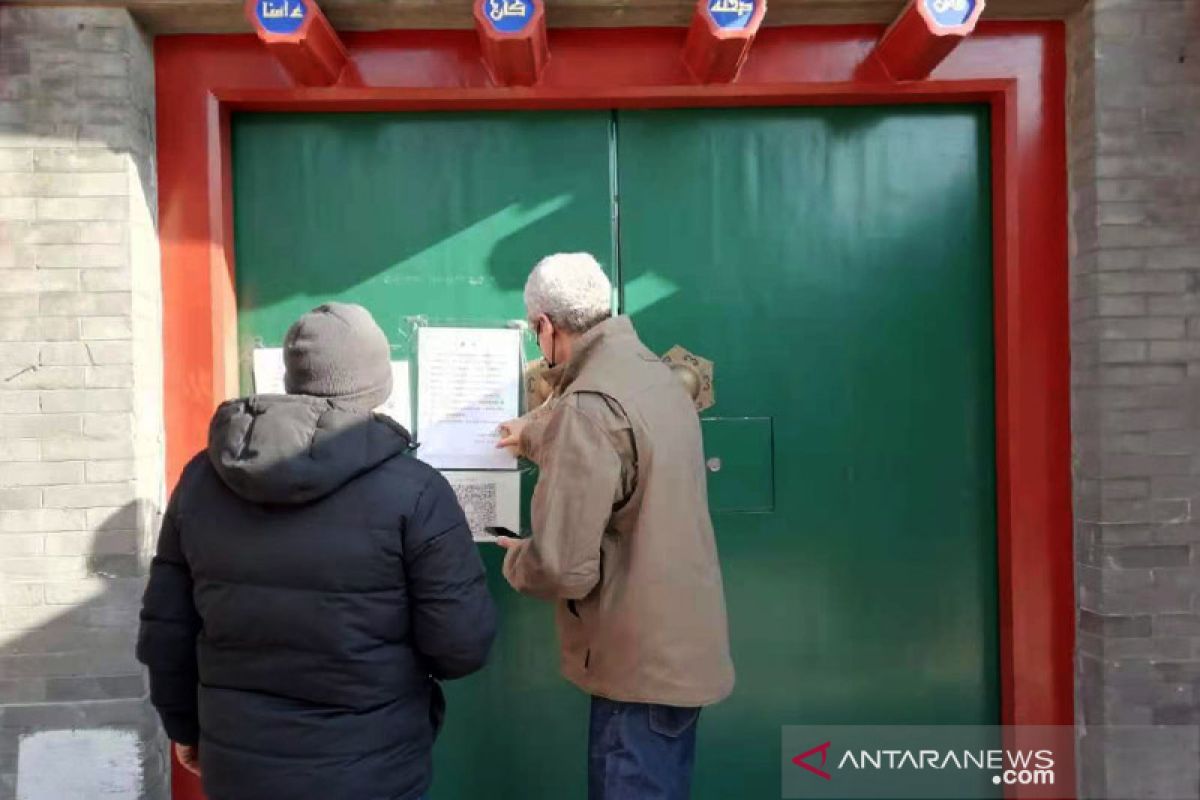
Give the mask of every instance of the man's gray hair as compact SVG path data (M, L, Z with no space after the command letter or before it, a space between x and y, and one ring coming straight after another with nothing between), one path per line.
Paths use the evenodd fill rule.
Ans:
M541 314L546 315L555 326L571 333L581 333L612 316L612 286L599 263L590 253L557 253L544 257L532 270L525 287L524 298L528 316L531 321Z

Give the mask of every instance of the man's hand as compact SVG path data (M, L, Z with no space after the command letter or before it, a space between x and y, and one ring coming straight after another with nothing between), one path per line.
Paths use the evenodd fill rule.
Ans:
M194 745L186 745L175 743L174 747L176 756L183 767L197 777L201 777L198 746Z
M520 547L522 543L521 539L513 538L514 537L497 536L495 540L499 546L508 551L514 550Z
M516 457L524 457L525 455L521 450L521 436L527 424L526 418L517 418L499 425L500 439L496 445L497 449L504 449Z

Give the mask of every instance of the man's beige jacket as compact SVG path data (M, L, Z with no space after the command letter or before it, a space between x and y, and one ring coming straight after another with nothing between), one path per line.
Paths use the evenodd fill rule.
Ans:
M532 538L507 554L503 573L518 591L556 602L563 674L585 692L614 700L700 707L726 698L734 683L721 574L708 507L700 425L693 403L669 368L640 342L628 318L615 317L591 329L577 341L571 359L553 374L554 395L532 418L522 434L522 451L541 468L532 506Z

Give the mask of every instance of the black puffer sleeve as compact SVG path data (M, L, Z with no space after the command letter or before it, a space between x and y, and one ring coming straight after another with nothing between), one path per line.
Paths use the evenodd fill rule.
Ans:
M192 576L181 547L180 539L182 532L179 518L177 489L169 504L161 527L156 554L152 562L149 580L143 597L137 646L137 658L148 667L151 699L171 741L194 746L199 740L197 709L198 671L196 653L196 638L201 628L201 620L194 605Z
M404 530L405 569L410 605L415 649L425 660L434 678L447 679L462 677L480 669L485 663L496 632L496 609L487 585L483 564L463 512L451 487L444 477L435 473L425 485Z

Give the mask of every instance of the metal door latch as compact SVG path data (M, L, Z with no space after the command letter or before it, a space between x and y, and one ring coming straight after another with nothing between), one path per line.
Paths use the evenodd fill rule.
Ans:
M662 361L669 366L691 396L699 413L715 405L715 395L713 383L714 363L710 360L694 354L680 345L675 345L662 356Z

